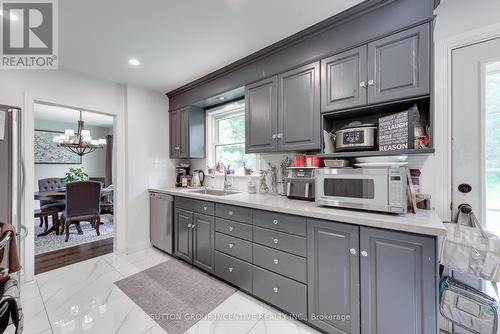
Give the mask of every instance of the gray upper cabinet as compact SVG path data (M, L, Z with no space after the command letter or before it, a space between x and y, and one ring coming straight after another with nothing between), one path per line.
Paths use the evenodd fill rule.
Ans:
M406 98L421 95L425 95L430 93L430 30L429 24L425 24L387 37L368 44L368 103L375 103Z
M196 107L190 106L175 110L169 112L169 129L170 133L169 137L170 143L170 158L205 158L205 113L203 109Z
M359 276L359 257L357 253L359 245L359 227L350 225L312 219L308 219L307 227L308 239L308 302L309 322L321 329L331 334L360 333ZM343 321L323 315L349 315L351 319Z
M293 151L316 150L321 149L320 130L320 63L316 62L292 70L279 75L278 82L279 91L278 98L278 139L279 151Z
M360 227L361 271L361 317L362 321L361 330L362 334L396 334L407 333L418 334L437 333L437 284L435 238L377 229Z
M321 111L324 112L353 107L366 104L367 100L367 46L366 45L326 58L321 61Z
M194 231L193 236L193 264L207 271L212 272L214 271L214 246L215 224L215 217L196 213L193 216L193 227Z
M192 212L176 208L174 215L174 254L178 257L192 264L192 232L193 214Z
M276 139L277 127L277 77L275 76L250 85L246 86L245 91L246 115L246 153L269 152L275 152L277 149L277 143Z

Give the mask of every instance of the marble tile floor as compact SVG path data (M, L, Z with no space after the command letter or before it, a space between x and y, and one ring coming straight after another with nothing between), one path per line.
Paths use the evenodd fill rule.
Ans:
M155 249L151 248L126 255L109 254L37 275L34 281L21 285L21 296L25 317L25 334L107 333L154 334L166 333L163 329L112 283L118 280L170 259L169 256ZM320 333L297 321L286 318L282 313L263 303L241 292L236 292L215 309L210 314L187 331L188 334L222 334L227 333L236 334L240 333L259 334L276 333L305 334Z

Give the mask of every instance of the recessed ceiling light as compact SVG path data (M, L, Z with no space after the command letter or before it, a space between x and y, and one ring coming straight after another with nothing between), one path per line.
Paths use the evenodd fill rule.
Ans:
M130 65L134 66L138 66L142 64L140 62L139 60L134 58L130 58L128 61Z
M221 96L217 98L220 100L225 100L225 97Z

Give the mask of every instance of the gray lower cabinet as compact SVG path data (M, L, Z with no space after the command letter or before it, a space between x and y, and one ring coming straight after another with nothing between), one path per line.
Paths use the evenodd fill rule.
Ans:
M316 62L292 70L278 75L278 150L282 152L285 151L294 151L317 150L321 149L320 130L320 125L321 121L320 112L320 63Z
M300 283L290 279L255 266L253 268L253 294L258 297L286 311L303 320L307 318L307 289L306 285Z
M219 277L250 293L252 292L252 269L253 269L251 264L240 260L233 257L225 254L215 250L215 274Z
M174 212L174 255L192 264L192 233L193 213L189 211L177 208L176 208Z
M335 334L354 333L360 333L359 257L357 253L359 246L359 227L351 225L312 219L308 219L308 302L309 322L326 332Z
M276 138L277 130L277 77L276 76L245 86L245 92L246 116L245 123L246 131L245 136L246 152L250 153L273 152L277 151L277 142Z
M367 103L367 45L363 46L332 56L321 61L321 111L325 112L359 106Z
M387 37L368 44L368 103L375 103L406 98L421 95L425 95L430 93L430 30L428 23Z
M212 272L214 271L214 245L215 223L215 217L206 215L194 213L193 226L194 231L193 236L193 264L207 271Z
M398 334L405 333L420 334L437 333L437 308L436 255L435 238L371 228L360 227L360 245L361 255L360 259L361 277L361 330L363 334Z
M182 209L176 207L174 215L174 255L206 271L210 272L214 272L215 228L215 221L214 217Z

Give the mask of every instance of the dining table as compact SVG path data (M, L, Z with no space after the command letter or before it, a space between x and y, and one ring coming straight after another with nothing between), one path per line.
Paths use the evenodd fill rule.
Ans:
M56 202L57 201L61 201L66 199L66 189L60 189L56 190L41 191L34 192L34 200L52 201ZM55 221L52 225L48 230L41 233L36 236L40 236L39 237L48 235L49 234L58 231L60 225L59 221ZM111 188L105 188L101 189L101 197L108 195L114 190L110 187ZM75 225L79 234L84 234L81 228L79 222L75 222Z

